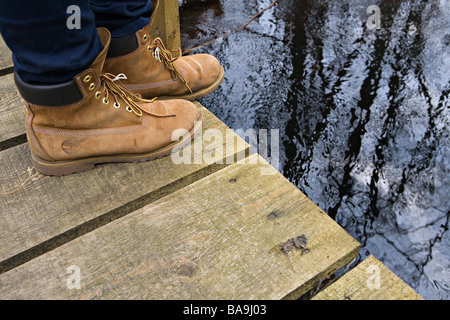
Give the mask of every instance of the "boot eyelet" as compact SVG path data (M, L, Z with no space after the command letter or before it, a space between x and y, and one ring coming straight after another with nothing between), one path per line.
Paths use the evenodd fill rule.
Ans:
M86 75L83 80L86 84L88 82L93 78L89 75Z
M117 109L120 108L120 103L115 102L113 106L115 106L113 107Z
M109 102L110 101L105 98L103 98L103 102L102 100L103 104L108 104Z
M126 112L127 111L131 113L133 111L131 107L129 106L127 106L126 108Z
M148 46L147 47L147 51L150 52L152 51L152 49L150 45Z
M90 92L91 91L95 89L95 83L91 83L89 87Z
M148 38L147 34L144 34L143 39L144 42L146 42Z
M98 99L100 98L101 92L102 91L97 91L95 94L95 98Z

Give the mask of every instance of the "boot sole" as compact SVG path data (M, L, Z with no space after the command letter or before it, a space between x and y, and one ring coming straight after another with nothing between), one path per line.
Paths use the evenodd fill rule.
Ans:
M225 74L223 67L219 76L210 86L198 91L191 94L182 95L174 96L164 96L158 97L158 100L182 99L192 101L194 101L206 96L216 90L222 82L224 78Z
M176 148L181 148L188 144L197 134L201 133L203 120L201 115L192 130L180 140L164 147L148 153L138 154L123 154L104 156L99 156L67 161L59 161L53 162L44 160L33 154L31 155L34 168L42 174L53 176L61 176L84 172L93 169L96 164L115 163L125 163L142 162L154 160L162 158L171 154L172 150Z

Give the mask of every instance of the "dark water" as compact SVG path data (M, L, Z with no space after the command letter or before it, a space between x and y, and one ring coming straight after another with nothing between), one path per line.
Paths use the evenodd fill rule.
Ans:
M211 53L218 57L226 71L226 78L219 90L200 101L232 129L280 129L280 171L362 244L359 261L372 253L426 299L450 299L450 236L448 231L450 212L450 140L449 136L450 46L450 0L414 1L388 0L369 1L279 0L276 6L251 23L248 28L197 51ZM240 26L254 14L270 4L272 0L181 0L182 48L190 48ZM366 27L368 5L378 5L381 10L381 30Z

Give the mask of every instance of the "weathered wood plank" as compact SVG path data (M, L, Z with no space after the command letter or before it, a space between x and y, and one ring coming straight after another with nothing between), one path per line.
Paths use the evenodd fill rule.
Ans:
M26 112L23 100L18 92L14 82L13 74L11 74L0 77L0 142L21 135L25 133L25 116Z
M312 300L403 300L423 300L423 298L391 271L381 262L372 255L363 261L340 279L316 295Z
M14 66L13 65L13 64L11 52L9 49L6 45L1 35L0 36L0 70Z
M172 50L177 50L181 47L179 15L178 0L158 0L156 1L152 1L154 13L152 17L151 27L150 34L151 38L160 37L163 41L167 49Z
M10 271L0 275L0 299L181 299L268 299L295 298L309 290L321 277L331 274L352 260L358 252L359 244L310 200L271 166L256 154L247 159L247 164L234 164L171 194L153 203ZM279 244L303 234L307 235L309 241L307 245L308 253L296 248L287 254L280 251ZM80 272L80 289L68 289L67 282L73 280L73 269Z
M32 167L28 143L0 152L0 204L0 272L7 270L36 256L114 219L134 210L221 168L223 165L205 159L214 149L221 150L223 154L217 153L219 160L239 153L241 157L249 149L248 145L201 105L197 104L204 116L204 132L216 131L225 137L227 132L241 142L236 144L230 140L223 141L204 138L203 145L198 138L191 148L193 164L174 164L171 156L161 159L144 163L100 165L91 171L64 177L49 177L36 172Z

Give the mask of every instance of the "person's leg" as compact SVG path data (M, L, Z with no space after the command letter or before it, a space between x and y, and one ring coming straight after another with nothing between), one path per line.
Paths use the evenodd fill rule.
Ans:
M77 74L88 67L103 48L98 37L95 22L95 17L89 6L89 0L75 1L80 10L80 29L69 29L67 21L73 12L67 9L75 2L69 0L22 0L20 1L0 1L0 30L5 42L13 53L14 71L24 82L32 84L54 84L69 81Z
M112 1L100 0L92 0L91 6L97 17L97 23L108 28L113 36L107 58L104 67L104 72L115 74L124 73L128 79L121 80L123 84L130 90L141 95L145 98L173 99L177 98L195 100L208 94L215 90L223 80L224 72L218 60L213 56L206 54L198 54L185 57L181 57L181 51L172 53L165 49L161 39L151 39L154 34L152 26L153 15L158 14L160 1L155 1L152 17L148 18L151 6L151 0L116 0Z
M145 26L150 22L150 16L152 8L151 0L111 0L107 1L103 0L90 0L90 6L95 15L96 23L98 27L104 27L109 30L113 39L116 38L126 36L134 33Z

